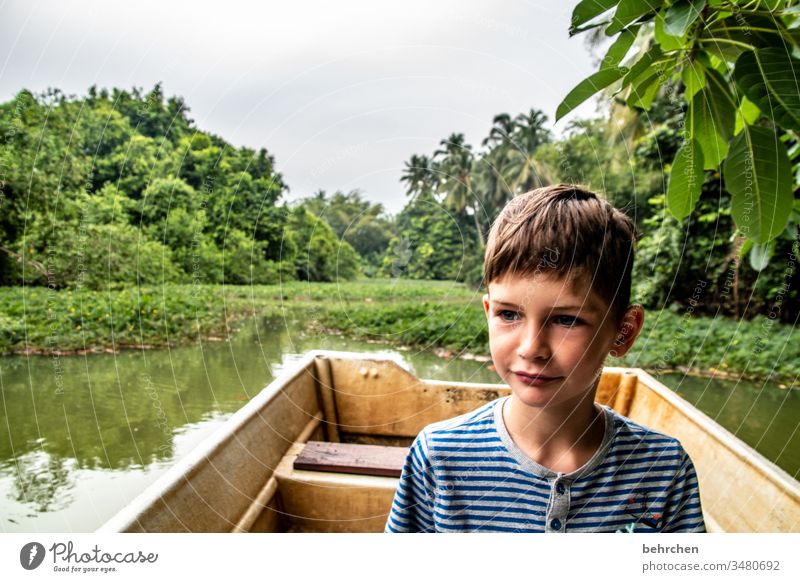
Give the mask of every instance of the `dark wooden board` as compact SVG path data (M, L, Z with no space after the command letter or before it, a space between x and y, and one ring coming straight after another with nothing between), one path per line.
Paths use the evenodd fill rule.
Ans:
M314 441L309 441L298 456L293 465L294 469L395 477L400 477L404 461L409 449L405 447L396 447Z

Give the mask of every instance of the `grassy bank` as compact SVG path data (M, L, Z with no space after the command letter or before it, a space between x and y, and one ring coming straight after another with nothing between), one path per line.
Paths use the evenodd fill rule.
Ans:
M46 288L0 288L0 351L7 353L67 352L84 350L95 351L133 347L154 347L185 342L196 337L223 333L226 329L225 320L217 306L214 290L210 288L187 288L170 286L162 288L145 287L111 291L53 291Z
M41 287L0 287L0 353L35 353L93 351L146 347L151 348L188 343L209 336L221 337L235 331L237 324L247 318L276 316L299 309L310 327L318 327L330 311L340 313L368 311L379 305L411 305L419 301L466 304L475 296L460 284L447 282L388 281L382 280L340 284L291 282L283 285L255 286L185 285L144 286L136 288L101 290L52 290Z
M317 332L341 332L349 336L430 349L440 348L457 353L488 354L488 337L479 293L453 282L372 280L346 283L293 283L270 286L171 286L105 291L52 291L41 288L0 288L0 351L5 353L98 350L186 343L211 336L221 337L234 332L238 323L248 318L293 314ZM648 313L644 330L631 353L620 364L655 370L677 369L727 373L757 378L771 375L776 381L793 382L800 357L800 331L762 318L747 322L697 316L670 309Z

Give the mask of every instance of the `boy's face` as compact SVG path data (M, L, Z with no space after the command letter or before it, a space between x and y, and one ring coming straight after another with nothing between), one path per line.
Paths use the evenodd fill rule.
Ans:
M551 275L523 276L506 275L501 280L490 283L483 301L487 316L492 358L498 374L510 385L515 396L527 406L538 407L578 404L592 389L610 350L621 356L632 344L641 324L641 317L634 322L633 336L629 343L615 344L618 334L617 323L609 313L609 306L592 291L581 276L572 281Z

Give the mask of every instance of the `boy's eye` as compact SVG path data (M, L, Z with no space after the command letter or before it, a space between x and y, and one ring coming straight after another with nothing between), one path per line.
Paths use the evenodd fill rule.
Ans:
M510 322L511 321L515 321L519 318L519 314L517 312L509 310L501 310L497 315L504 321Z
M579 325L583 323L578 317L566 315L559 315L554 318L555 322L560 325L567 327L574 327Z

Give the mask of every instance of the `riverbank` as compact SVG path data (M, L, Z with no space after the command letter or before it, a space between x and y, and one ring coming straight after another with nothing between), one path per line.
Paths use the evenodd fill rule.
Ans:
M147 286L104 290L69 289L56 291L42 287L0 287L0 354L63 355L99 352L114 352L125 349L157 349L169 346L184 345L203 340L225 340L235 333L241 323L249 319L294 316L297 310L310 329L320 328L321 321L330 321L329 313L367 312L379 305L410 305L419 301L468 305L477 295L460 284L453 282L409 281L397 279L341 283L309 283L293 281L285 284L258 286L184 285ZM339 329L360 337L362 330L345 327Z
M266 317L289 317L301 319L309 331L317 333L341 333L354 338L433 351L447 357L487 357L490 350L480 293L454 282L391 280L371 280L345 283L312 283L296 282L267 286L225 286L177 285L98 291L76 290L51 291L45 288L0 288L0 353L64 354L156 348L229 338L246 319ZM766 318L744 321L703 317L667 309L647 314L644 330L631 352L621 360L608 360L613 364L641 367L656 372L675 370L724 377L763 379L767 377L788 387L796 381L796 362L800 361L800 331Z

